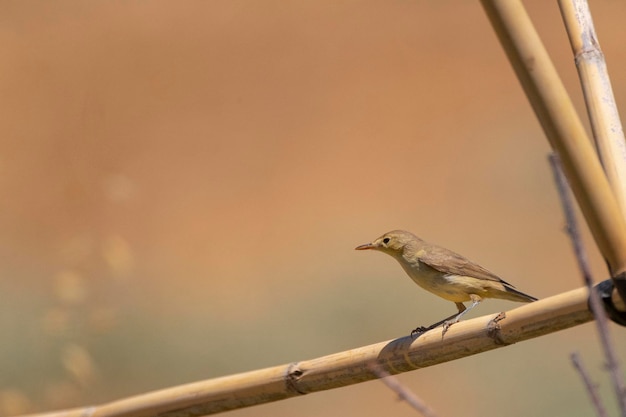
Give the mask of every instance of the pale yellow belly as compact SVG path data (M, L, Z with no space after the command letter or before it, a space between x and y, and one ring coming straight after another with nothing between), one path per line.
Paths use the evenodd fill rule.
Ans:
M470 301L470 294L477 295L482 298L493 298L496 294L504 291L503 285L497 282L480 279L464 276L453 275L444 277L441 273L433 274L417 274L411 273L410 276L417 284L426 290L442 298L456 303Z

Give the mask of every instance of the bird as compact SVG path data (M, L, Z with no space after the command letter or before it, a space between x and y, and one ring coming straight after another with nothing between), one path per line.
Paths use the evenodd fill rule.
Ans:
M411 332L411 336L422 333L443 325L443 335L450 326L456 323L468 312L479 304L486 298L495 298L519 302L532 302L538 299L516 289L513 285L505 281L495 274L462 256L448 249L428 243L410 232L402 230L394 230L388 232L369 243L357 246L355 250L375 250L389 255L398 261L404 270L415 283L424 289L446 300L454 302L459 312L426 327L422 326L418 327ZM462 303L472 301L468 308Z

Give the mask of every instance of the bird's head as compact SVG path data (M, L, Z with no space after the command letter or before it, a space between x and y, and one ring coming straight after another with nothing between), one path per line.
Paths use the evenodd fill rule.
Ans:
M423 242L418 237L409 232L401 230L394 230L383 235L369 243L361 245L355 248L357 250L366 250L371 249L383 252L395 257L398 256L402 256L406 250L416 250L420 242Z

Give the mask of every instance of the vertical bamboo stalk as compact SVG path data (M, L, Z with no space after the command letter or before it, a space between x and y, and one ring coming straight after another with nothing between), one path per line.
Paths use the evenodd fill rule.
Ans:
M603 167L617 200L624 218L626 218L626 143L605 60L599 44L589 7L586 0L559 0L559 5L575 58L576 67L578 72L595 141Z

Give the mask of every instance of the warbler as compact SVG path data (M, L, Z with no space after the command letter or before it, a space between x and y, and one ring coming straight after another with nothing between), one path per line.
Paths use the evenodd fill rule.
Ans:
M381 236L370 243L357 246L355 250L375 250L388 254L398 261L404 270L415 283L426 290L446 300L454 302L459 312L427 327L420 326L412 331L411 335L418 334L437 327L443 324L445 333L450 325L458 322L462 316L478 305L485 298L496 298L520 302L532 302L538 299L516 289L515 287L481 266L450 250L426 242L408 231L394 230ZM470 306L466 307L463 303L471 300Z

